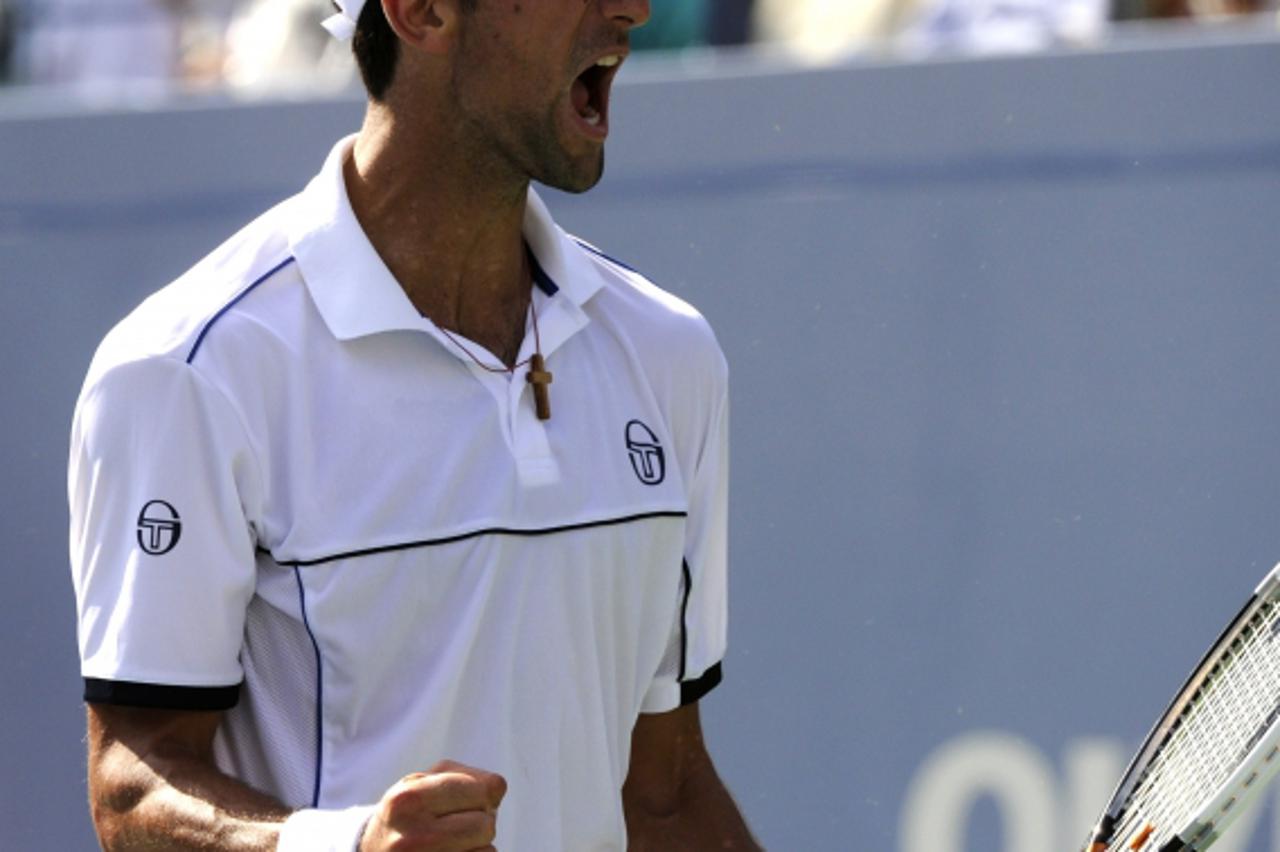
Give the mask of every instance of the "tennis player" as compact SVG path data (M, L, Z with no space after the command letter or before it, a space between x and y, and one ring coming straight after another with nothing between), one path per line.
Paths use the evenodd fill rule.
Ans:
M697 702L720 681L726 629L727 374L711 330L695 310L556 226L530 182L584 192L601 178L613 79L628 52L628 32L648 19L649 0L342 0L326 28L352 43L370 98L361 133L339 142L309 186L255 221L116 326L97 351L76 409L70 462L71 544L88 723L90 801L105 849L459 850L756 849L704 746Z

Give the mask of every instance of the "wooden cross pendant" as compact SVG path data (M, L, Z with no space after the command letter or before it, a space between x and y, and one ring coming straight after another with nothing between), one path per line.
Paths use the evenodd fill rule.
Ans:
M526 377L528 382L533 385L536 409L538 418L544 421L549 420L551 415L548 386L553 382L553 374L546 371L544 357L539 353L533 355L530 360L530 368Z

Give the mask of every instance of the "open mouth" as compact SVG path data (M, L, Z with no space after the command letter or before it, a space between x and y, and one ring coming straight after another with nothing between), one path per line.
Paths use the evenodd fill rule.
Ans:
M607 130L609 97L612 82L622 62L621 55L609 55L598 60L577 77L571 87L571 97L573 109L583 124L589 128L602 134Z

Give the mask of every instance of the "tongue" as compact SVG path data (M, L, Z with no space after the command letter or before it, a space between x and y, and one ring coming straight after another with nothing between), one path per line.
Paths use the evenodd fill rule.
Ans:
M588 87L581 77L574 81L571 91L571 97L573 106L579 115L586 115L590 109L590 93Z

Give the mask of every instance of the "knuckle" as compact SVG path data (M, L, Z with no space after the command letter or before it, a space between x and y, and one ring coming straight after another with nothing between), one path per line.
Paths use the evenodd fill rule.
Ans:
M385 823L394 824L403 822L420 809L420 793L415 789L408 787L396 787L389 791L382 802L382 810L385 815Z
M456 772L466 769L463 765L452 760L445 759L439 761L430 768L428 774L440 774Z
M473 783L469 777L454 773L440 774L431 784L435 791L444 796L456 796L464 793L471 787Z
M401 811L407 807L414 797L413 791L406 788L396 788L389 792L385 799L387 810L392 813L396 813Z

